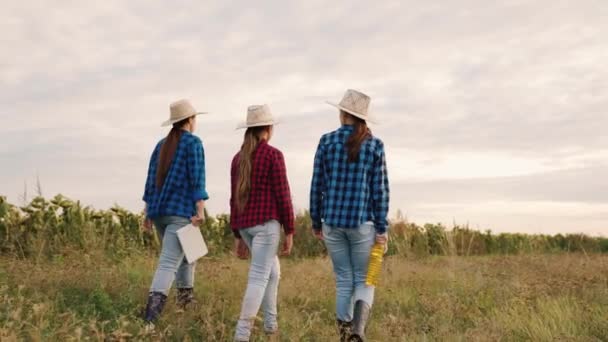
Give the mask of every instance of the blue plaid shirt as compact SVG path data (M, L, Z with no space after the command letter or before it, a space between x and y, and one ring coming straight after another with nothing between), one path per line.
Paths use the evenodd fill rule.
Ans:
M196 202L200 200L207 200L209 197L206 191L205 168L205 162L203 145L200 138L184 130L179 142L172 162L161 190L156 188L156 175L160 150L164 142L164 138L157 144L151 156L143 199L147 204L147 217L152 218L163 216L177 216L189 218L196 215Z
M313 229L320 230L323 223L333 227L348 228L355 228L368 221L373 222L377 233L381 234L386 232L388 225L387 219L389 204L389 186L383 141L375 137L368 138L362 143L358 162L349 162L345 145L346 141L352 132L354 127L345 125L335 131L324 135L320 141L315 156L310 198L310 212L313 224Z

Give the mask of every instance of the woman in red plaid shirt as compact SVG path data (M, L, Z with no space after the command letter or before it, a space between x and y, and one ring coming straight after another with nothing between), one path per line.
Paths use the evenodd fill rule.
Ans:
M252 258L249 274L248 283L235 333L235 341L249 341L254 320L261 305L264 313L264 329L267 334L274 335L278 333L277 310L277 293L280 274L280 266L277 254L280 238L280 228L282 224L286 236L280 255L289 255L293 244L294 222L294 215L284 159L281 152L268 144L273 132L274 119L267 105L248 107L247 121L238 128L247 128L241 149L234 157L231 168L231 227L235 235L235 253L242 258L246 258L249 250Z

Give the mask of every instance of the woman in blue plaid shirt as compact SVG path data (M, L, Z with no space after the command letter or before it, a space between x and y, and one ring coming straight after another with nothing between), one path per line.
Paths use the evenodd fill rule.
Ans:
M332 260L336 281L336 315L341 341L364 341L365 326L368 319L374 296L374 288L365 284L371 249L374 243L387 244L387 218L389 203L389 187L383 142L372 134L367 126L370 97L355 90L347 90L340 104L332 104L340 110L340 120L342 127L322 137L316 151L310 198L310 210L314 234L320 239L324 241Z
M204 150L201 140L193 134L196 127L196 118L198 114L187 100L181 100L170 104L170 118L162 126L173 125L167 137L158 142L151 156L143 199L146 204L146 217L144 226L147 230L151 230L153 222L162 241L162 250L150 290L144 318L151 328L162 311L168 294L174 280L176 280L178 306L184 308L193 300L194 264L188 264L177 236L177 230L191 223L197 226L204 221L204 203L209 197L206 191Z

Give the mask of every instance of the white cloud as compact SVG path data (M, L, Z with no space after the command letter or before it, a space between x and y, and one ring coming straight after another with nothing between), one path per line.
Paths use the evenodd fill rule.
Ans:
M603 1L511 1L498 4L475 0L434 3L387 1L371 4L361 1L263 2L250 7L223 2L175 1L108 1L93 3L62 1L46 4L22 1L5 3L0 18L0 42L7 53L0 54L0 136L4 137L0 149L0 192L15 200L24 182L39 172L48 192L62 192L101 207L117 202L137 210L148 156L155 141L166 132L157 125L166 118L168 102L181 97L190 97L196 106L213 114L201 119L199 132L206 144L212 211L226 211L227 201L228 164L243 134L233 129L249 103L268 103L283 120L273 143L285 150L297 207L306 207L312 156L320 135L338 125L335 110L323 103L327 99L338 100L347 86L364 90L373 96L372 110L383 124L371 128L387 143L392 179L395 184L394 207L413 210L448 198L453 205L488 200L552 202L548 195L559 188L557 202L593 199L602 203L607 200L596 193L607 186L602 177L589 177L591 170L604 170L608 137L604 131L608 121L605 109L608 104L608 46L605 42L608 8ZM547 174L551 181L518 193L503 190L502 185L516 179L535 179ZM506 214L505 226L519 224L507 214L513 211L508 205L495 209ZM579 192L574 191L577 171L588 178ZM410 187L418 191L423 186L428 195L421 194L419 204L408 192ZM547 206L546 212L561 218L563 208ZM474 190L470 196L462 190L460 180ZM590 220L581 216L579 226L586 226Z

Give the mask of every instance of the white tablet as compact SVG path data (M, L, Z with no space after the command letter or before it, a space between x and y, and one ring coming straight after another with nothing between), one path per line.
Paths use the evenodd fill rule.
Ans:
M199 228L192 225L193 224L189 224L177 230L177 235L183 250L185 254L186 259L188 263L193 263L200 258L208 253L208 249L203 237Z

